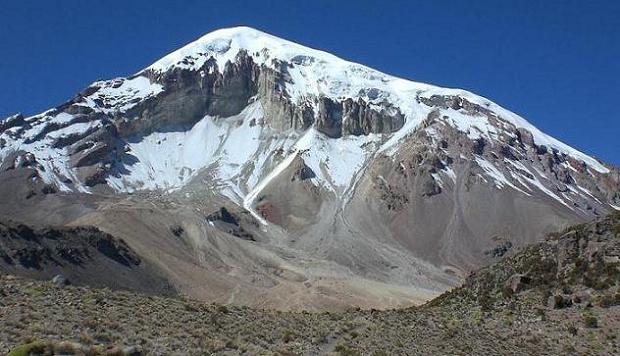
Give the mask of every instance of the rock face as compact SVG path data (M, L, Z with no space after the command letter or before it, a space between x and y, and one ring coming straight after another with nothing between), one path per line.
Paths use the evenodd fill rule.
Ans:
M0 123L0 192L5 199L0 208L0 215L48 224L65 225L80 221L117 233L142 256L147 249L153 263L163 263L158 254L176 250L161 267L189 294L206 299L262 294L277 306L277 288L299 288L300 302L313 305L351 303L374 307L389 299L395 304L424 300L458 283L468 272L565 224L584 221L620 208L620 171L545 135L522 118L473 93L404 80L246 27L215 31L166 56L131 77L95 82L66 103L30 118L18 114ZM361 285L381 283L365 300L357 299ZM252 304L256 299L248 297L238 302ZM195 287L208 284L214 289Z
M221 70L214 60L207 61L195 71L176 69L165 73L157 74L147 70L142 74L153 82L161 85L164 89L161 94L139 103L117 118L117 124L120 134L124 137L147 134L153 131L164 129L177 129L189 125L190 127L206 115L226 117L236 115L246 107L249 99L256 94L258 90L257 85L260 69L245 52L240 51L233 62L228 62Z

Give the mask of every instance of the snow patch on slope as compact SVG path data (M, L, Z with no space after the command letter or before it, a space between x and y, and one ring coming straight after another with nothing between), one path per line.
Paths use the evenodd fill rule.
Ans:
M150 97L154 97L163 91L163 86L157 83L153 83L146 77L140 75L130 79L121 78L105 81L99 81L92 84L91 87L99 87L99 89L92 94L84 97L82 102L77 105L87 106L99 111L107 113L113 113L114 111L125 112L140 102Z
M502 189L505 185L509 186L518 191L528 196L531 195L516 186L506 178L504 174L496 168L493 164L489 162L485 159L481 157L477 156L475 159L477 164L483 169L490 178L492 178L495 183L495 185L498 189Z
M376 150L381 139L379 135L359 136L353 136L343 137L336 139L329 138L312 128L295 144L295 146L306 165L312 169L321 185L336 193L343 193L353 182L357 173L363 168L369 158Z
M497 139L499 135L498 129L488 121L487 117L469 115L459 110L459 111L448 109L444 113L448 118L448 122L457 129L467 134L470 139L474 139L485 138L491 140Z
M4 161L12 152L24 151L33 154L38 164L36 170L44 183L56 186L60 191L67 192L76 191L88 193L90 189L79 181L75 173L70 167L70 157L66 148L57 148L53 146L56 139L69 135L82 133L99 126L102 122L95 120L90 122L69 124L75 118L72 114L62 113L51 116L47 115L52 111L48 111L44 114L29 118L30 127L26 129L21 137L16 135L18 128L14 127L12 131L6 131L0 134L0 138L6 142L5 148L0 149L0 161ZM49 130L50 125L61 125L58 129L52 130L38 140L29 140L41 135L45 130Z
M295 158L299 154L299 150L295 149L292 153L285 157L272 171L268 173L266 177L253 187L243 199L243 207L248 211L263 225L267 225L267 221L263 217L256 213L252 205L255 200L260 192L265 189L272 180L278 176L292 163ZM309 131L305 134L308 135Z
M330 138L310 127L289 149L289 154L257 184L250 191L243 199L243 206L263 224L267 224L266 220L254 211L253 204L263 190L293 162L296 157L300 157L316 176L310 180L315 184L332 192L337 196L341 196L347 192L350 187L354 186L354 182L366 164L368 159L377 151L381 139L379 135L342 137L337 139Z
M183 186L200 170L207 167L213 170L214 175L223 180L236 181L243 165L247 164L258 149L261 141L262 126L252 124L252 120L261 119L263 114L261 104L257 102L244 109L239 115L216 120L208 115L187 131L155 132L134 142L128 142L129 149L127 153L137 158L135 163L126 165L128 174L108 178L108 184L120 191L132 191L139 189L172 191Z

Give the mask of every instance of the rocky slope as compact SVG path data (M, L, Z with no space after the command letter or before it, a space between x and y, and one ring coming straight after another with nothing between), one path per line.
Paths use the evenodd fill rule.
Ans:
M496 253L537 240L556 228L596 217L620 207L620 171L545 135L523 119L487 99L463 90L443 88L402 79L245 27L217 30L168 55L132 76L94 83L66 103L31 118L17 115L0 122L0 194L0 215L27 223L62 225L92 225L122 239L155 267L181 292L201 299L288 308L321 308L354 305L383 307L420 303L459 283L468 272L499 257ZM224 208L235 215L236 224L217 223L208 217Z
M50 283L28 281L3 275L0 280L0 352L50 351L81 354L121 354L130 355L153 354L227 354L390 355L446 355L491 354L495 355L568 354L614 355L620 352L617 330L620 320L620 213L590 223L571 227L471 275L463 285L420 307L384 311L352 309L337 313L281 312L203 303L191 300L165 298L101 289L56 286Z
M119 289L128 289L156 294L174 294L174 291L150 264L146 263L123 241L103 232L93 226L67 227L42 227L34 229L29 226L11 221L0 222L0 272L38 278L49 279L57 275L61 275L77 284L101 287L107 286Z

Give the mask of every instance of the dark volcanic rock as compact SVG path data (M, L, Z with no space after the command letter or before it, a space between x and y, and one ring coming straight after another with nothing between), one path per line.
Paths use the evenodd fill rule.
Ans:
M54 283L60 285L70 281L74 284L125 289L164 294L175 294L174 290L153 266L150 262L146 262L130 247L122 240L91 226L59 227L44 227L36 228L9 220L0 221L0 272L47 280L55 279Z
M178 69L158 75L147 71L143 73L164 86L165 90L157 97L139 103L122 116L115 119L116 125L121 136L126 137L138 135L145 135L154 131L180 128L192 125L207 115L226 117L237 114L246 107L249 99L257 94L257 81L259 73L259 68L245 51L241 51L237 56L234 63L228 62L221 74L217 69L217 63L213 58L209 59L198 71L191 71Z
M316 176L315 172L302 161L301 163L301 167L297 168L293 174L293 178L292 179L293 181L298 180L303 181L309 179L315 178Z
M243 228L240 224L240 219L223 206L218 211L211 214L207 216L207 221L213 226L227 233L245 240L255 241L254 236Z
M67 227L34 229L22 224L11 222L2 222L0 226L0 247L5 257L26 268L42 269L48 264L55 265L62 265L68 264L82 265L94 259L94 255L98 253L110 259L127 267L138 266L141 262L139 257L122 241L93 227Z
M350 135L367 135L373 133L391 133L400 129L404 124L404 117L399 110L391 107L387 104L377 111L376 106L371 106L362 99L355 101L352 99L347 99L341 102L337 102L322 96L319 100L319 110L316 123L317 129L330 137L335 138Z
M391 133L400 129L404 124L404 117L399 110L391 107L387 104L378 111L367 103L362 98L355 101L352 99L347 99L342 102L343 135L367 135L373 133Z
M238 220L224 207L221 207L218 211L211 214L207 217L208 222L209 221L222 221L226 223L231 224L238 226L239 226Z

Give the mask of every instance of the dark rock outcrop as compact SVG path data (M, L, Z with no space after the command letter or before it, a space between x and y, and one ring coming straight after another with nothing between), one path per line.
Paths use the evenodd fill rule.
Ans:
M245 240L255 241L254 236L243 228L240 223L240 219L232 213L225 207L221 207L219 210L207 216L207 220L209 224L227 233Z
M223 69L221 74L216 61L211 57L200 69L193 71L177 68L171 71L158 74L148 71L142 73L154 81L164 86L164 91L157 96L139 103L122 115L115 118L115 123L121 136L126 137L138 135L145 135L153 131L168 130L177 130L192 125L207 115L226 117L238 114L247 106L249 99L258 93L257 85L260 68L245 51L240 51L234 62L228 62Z
M54 279L56 285L66 285L69 280L73 284L136 290L152 293L174 294L173 288L163 279L150 262L144 260L123 240L104 232L93 226L82 226L64 227L47 226L35 227L9 220L0 220L0 273L5 273L46 280Z
M342 102L342 135L367 135L373 133L391 133L400 129L404 124L404 117L398 109L392 107L385 102L379 110L365 102L363 99L354 100L349 98Z
M141 262L139 256L128 247L125 242L105 233L94 227L81 227L59 228L47 227L40 229L34 229L26 225L12 222L1 222L0 227L0 247L5 260L9 265L19 265L25 268L41 269L48 265L57 265L61 266L69 264L81 266L94 260L95 255L99 254L126 267L138 266Z
M330 137L335 138L350 135L367 135L373 133L391 133L400 129L404 124L404 117L398 109L393 108L386 104L378 110L367 103L362 98L355 101L352 99L347 99L341 102L334 101L322 96L319 100L319 110L316 121L316 125L317 129Z

